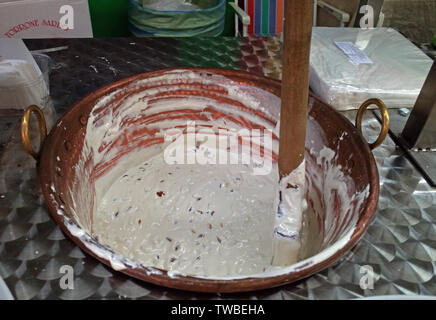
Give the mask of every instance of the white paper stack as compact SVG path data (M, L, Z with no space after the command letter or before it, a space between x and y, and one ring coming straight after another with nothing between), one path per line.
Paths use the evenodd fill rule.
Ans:
M314 93L338 110L356 109L365 101L370 98L381 98L389 108L413 107L423 85L433 61L412 43L396 31L390 28L363 29L345 28L331 28L317 27L313 29L310 68L310 86Z

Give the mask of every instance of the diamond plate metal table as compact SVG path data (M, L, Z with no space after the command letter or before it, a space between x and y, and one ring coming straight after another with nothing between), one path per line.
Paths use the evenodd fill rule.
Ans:
M373 152L379 168L381 188L377 216L362 241L340 261L327 269L303 281L278 288L249 293L220 295L191 293L163 288L133 279L110 269L84 253L66 237L48 215L36 179L35 161L22 150L18 132L18 118L0 116L0 273L16 299L247 299L347 299L367 296L397 294L412 295L436 295L436 190L431 188L409 162L399 147L389 138ZM127 39L35 40L26 42L31 50L67 46L64 50L49 53L55 64L50 77L51 95L57 112L60 116L71 104L100 86L133 74L162 68L194 66L242 69L276 78L280 78L280 43L276 38L257 39L217 38L213 39ZM60 268L65 264L74 268L74 290L60 289ZM379 122L368 113L363 129L368 139L374 139L378 133ZM375 276L373 288L361 289L362 266L372 267ZM354 112L349 112L345 114L353 122Z

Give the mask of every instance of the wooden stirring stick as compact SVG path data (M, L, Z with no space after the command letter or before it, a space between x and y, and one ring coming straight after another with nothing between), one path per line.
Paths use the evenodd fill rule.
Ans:
M286 266L296 262L301 244L293 238L295 230L294 224L303 213L298 211L303 210L304 184L304 168L297 169L304 160L306 131L308 97L309 89L309 63L313 8L313 0L286 0L285 15L284 44L282 78L279 156L279 163L280 183L281 187L289 183L288 179L292 178L293 185L287 194L280 193L280 203L279 203L276 223L272 264L276 266Z
M309 87L309 68L310 46L312 29L313 11L313 0L285 0L285 7L284 43L282 77L281 105L280 126L279 165L280 179L288 175L301 164L304 158L308 99Z

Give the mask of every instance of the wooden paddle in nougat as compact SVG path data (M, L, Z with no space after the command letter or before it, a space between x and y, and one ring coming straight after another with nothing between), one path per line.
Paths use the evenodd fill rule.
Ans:
M279 161L279 170L281 178L288 175L301 164L304 158L308 99L309 89L309 68L310 46L312 29L313 11L313 1L309 0L285 0L284 46L283 59L281 101L280 128Z
M285 0L285 9L284 43L282 78L279 153L279 167L280 179L286 177L301 165L304 159L306 131L307 112L309 89L309 62L313 15L313 0ZM275 249L273 264L282 266L290 264L296 261L297 251L295 241L289 241L293 235L281 233L275 240ZM286 216L294 214L303 214L301 213L292 213L284 211L279 207L280 214ZM300 187L304 187L304 175L301 182Z

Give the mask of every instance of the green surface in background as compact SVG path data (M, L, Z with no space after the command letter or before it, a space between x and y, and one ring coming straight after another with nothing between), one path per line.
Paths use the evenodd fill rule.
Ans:
M228 36L232 37L235 36L235 13L233 9L229 4L231 2L235 2L235 0L226 0L227 4L225 18L225 23L224 30L221 35L224 36Z
M92 24L93 34L94 37L123 37L131 35L128 29L127 8L128 0L88 0Z
M262 36L268 36L269 34L269 22L268 24L269 18L269 0L262 0L262 24L261 22L262 28L262 32L261 30Z

